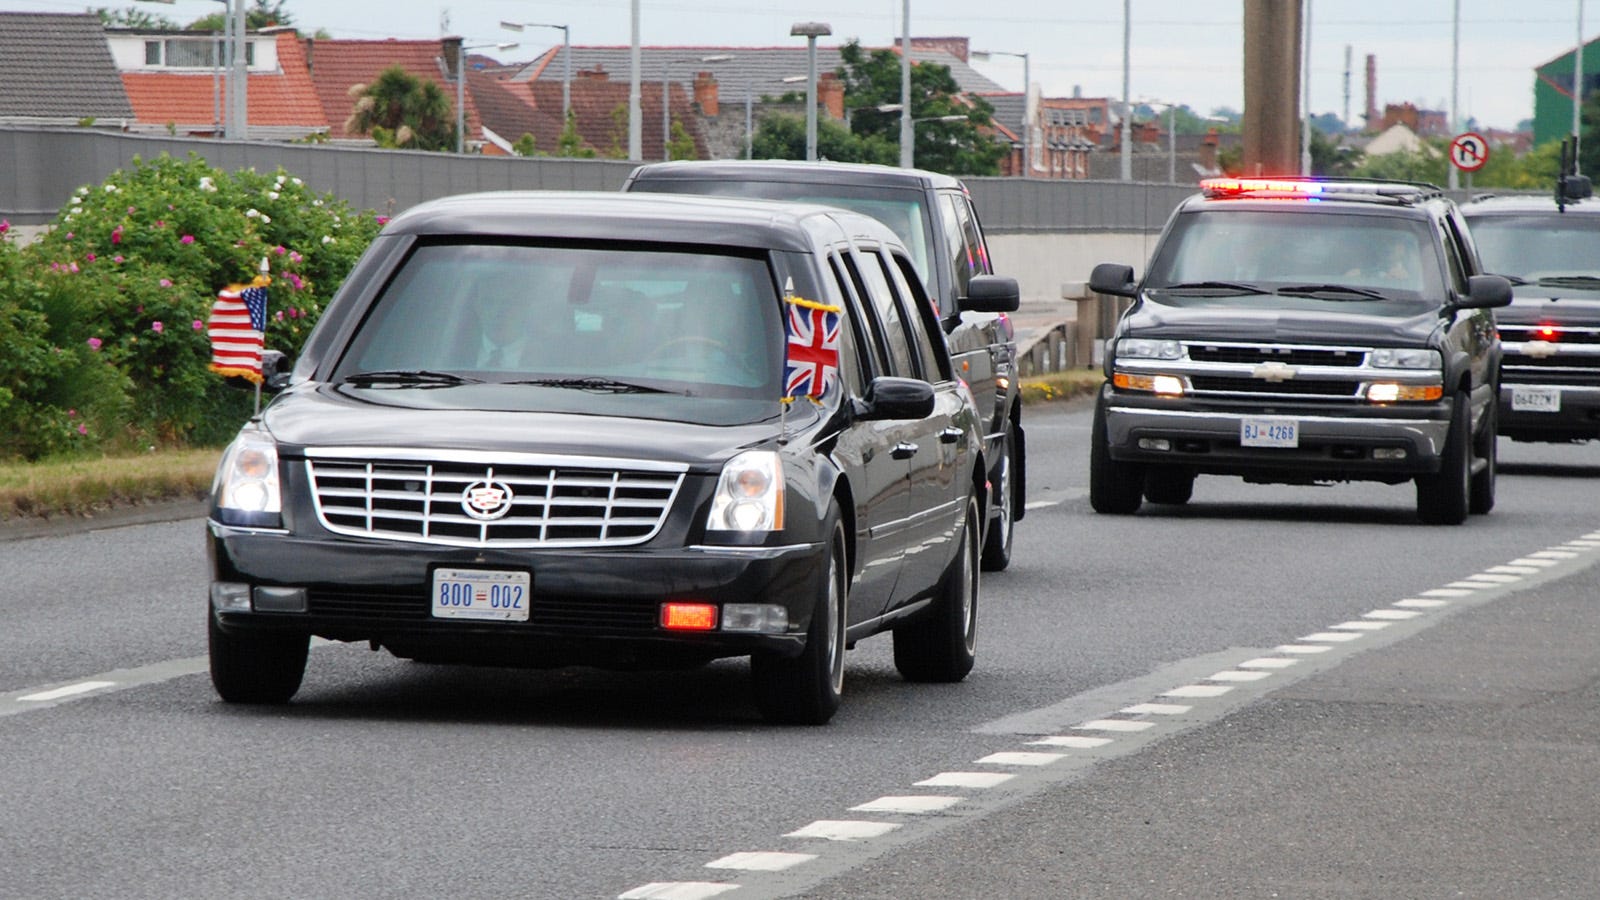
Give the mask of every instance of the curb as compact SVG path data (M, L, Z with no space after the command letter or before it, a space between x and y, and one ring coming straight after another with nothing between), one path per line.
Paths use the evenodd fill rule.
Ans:
M183 499L113 508L89 514L11 519L0 519L0 542L83 533L117 527L206 518L209 500Z

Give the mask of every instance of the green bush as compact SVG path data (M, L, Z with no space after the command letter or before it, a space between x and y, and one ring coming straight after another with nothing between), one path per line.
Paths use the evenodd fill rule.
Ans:
M250 392L221 390L222 378L209 370L210 345L205 326L218 290L250 281L265 266L271 278L266 346L296 356L325 304L383 223L375 214L356 212L329 194L317 195L290 173L220 172L192 154L186 161L164 156L114 173L102 184L78 188L43 238L20 250L0 236L0 345L8 348L0 365L0 420L25 424L0 437L0 456L35 457L75 446L99 451L149 445L209 445L225 440L251 412Z

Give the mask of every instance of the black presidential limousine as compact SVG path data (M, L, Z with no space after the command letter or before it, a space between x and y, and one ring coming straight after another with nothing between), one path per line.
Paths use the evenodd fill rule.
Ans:
M364 643L425 662L529 666L675 667L749 655L758 709L771 721L825 723L840 703L845 648L859 638L892 629L896 666L910 681L959 681L973 666L986 473L981 426L969 388L954 376L935 315L903 244L878 221L839 209L758 201L634 195L507 192L454 197L418 206L390 221L335 297L290 371L268 372L274 399L240 431L219 465L208 525L211 580L208 616L212 683L228 702L286 702L300 689L311 636Z

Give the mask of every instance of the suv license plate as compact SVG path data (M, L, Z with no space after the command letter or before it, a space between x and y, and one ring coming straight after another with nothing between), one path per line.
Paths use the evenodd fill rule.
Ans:
M448 568L442 567L434 570L431 609L432 617L495 621L528 621L531 602L531 575L525 571Z
M1559 388L1551 387L1512 386L1512 410L1520 412L1559 412L1561 407L1561 393Z
M1242 446L1292 448L1298 447L1298 420L1285 418L1246 418L1241 421L1240 430L1240 442Z

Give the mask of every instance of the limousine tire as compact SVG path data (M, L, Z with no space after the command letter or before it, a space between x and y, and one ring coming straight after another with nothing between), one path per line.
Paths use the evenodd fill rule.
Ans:
M220 628L213 613L207 610L210 675L217 694L226 702L249 704L280 704L288 702L298 690L303 678L309 647L309 635L243 633L229 634Z
M974 667L978 601L980 587L978 538L981 522L976 499L970 497L960 537L959 553L946 572L929 611L921 618L898 627L893 632L894 661L897 669L906 680L916 682L956 682L962 680Z
M771 653L758 653L752 656L751 668L757 706L764 718L775 723L821 725L829 721L838 708L842 696L849 575L845 531L835 511L829 518L827 553L823 563L826 574L807 633L805 649L797 656L790 658Z

